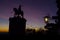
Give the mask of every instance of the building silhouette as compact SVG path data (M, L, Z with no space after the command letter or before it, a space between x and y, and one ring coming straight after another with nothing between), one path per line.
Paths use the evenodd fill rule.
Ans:
M26 19L22 16L24 15L22 10L21 9L21 4L17 10L17 8L13 8L14 13L15 12L13 17L10 17L9 20L9 31L10 37L14 38L19 37L23 37L25 33L26 21Z

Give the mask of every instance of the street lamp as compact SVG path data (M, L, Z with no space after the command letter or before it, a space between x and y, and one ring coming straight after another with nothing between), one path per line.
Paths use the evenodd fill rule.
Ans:
M49 23L49 19L50 17L49 16L45 16L44 18L44 22L47 23Z

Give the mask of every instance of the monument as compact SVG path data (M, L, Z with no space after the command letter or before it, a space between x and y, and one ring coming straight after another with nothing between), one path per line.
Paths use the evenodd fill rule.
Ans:
M24 36L25 32L26 23L26 19L24 17L23 11L21 9L21 4L17 10L17 8L13 8L14 13L15 12L13 17L10 17L9 20L9 33L12 38L20 37Z

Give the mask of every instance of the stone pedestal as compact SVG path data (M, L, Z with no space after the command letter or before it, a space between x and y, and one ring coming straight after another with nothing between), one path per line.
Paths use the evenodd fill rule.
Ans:
M24 18L22 18L18 16L19 17L10 17L9 20L9 32L11 37L19 37L20 35L20 37L24 36L25 32L26 23L26 19Z

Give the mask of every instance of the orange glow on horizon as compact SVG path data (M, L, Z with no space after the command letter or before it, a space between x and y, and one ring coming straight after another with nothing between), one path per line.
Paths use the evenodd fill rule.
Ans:
M0 32L9 32L9 27L8 26L2 27L0 25ZM37 32L42 30L46 30L43 26L42 28L34 27L36 28L30 27L26 28L27 29L32 29L36 31Z
M9 32L9 28L7 27L0 27L0 32Z

